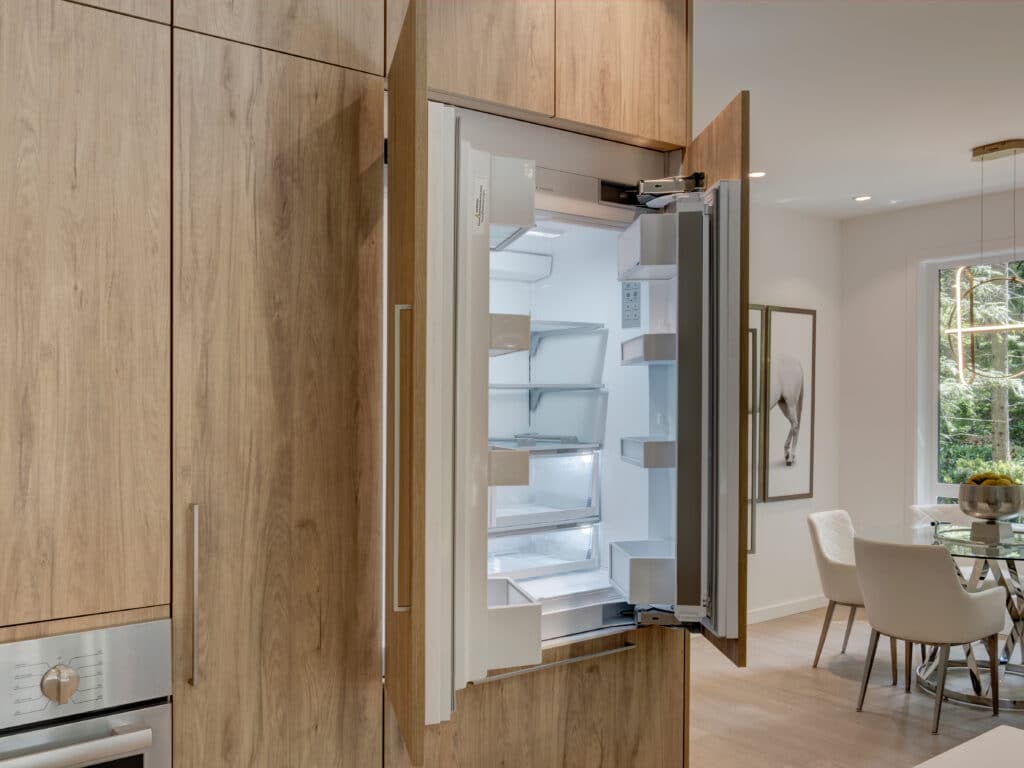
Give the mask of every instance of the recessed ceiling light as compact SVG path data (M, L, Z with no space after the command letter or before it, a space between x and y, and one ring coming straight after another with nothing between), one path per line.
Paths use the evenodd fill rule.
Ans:
M561 233L557 232L552 232L535 229L532 229L525 232L525 235L536 237L553 239L561 236Z
M860 195L852 198L856 202L866 202L872 199L872 195Z
M749 178L756 179L763 178L767 175L765 171L752 171L748 173Z

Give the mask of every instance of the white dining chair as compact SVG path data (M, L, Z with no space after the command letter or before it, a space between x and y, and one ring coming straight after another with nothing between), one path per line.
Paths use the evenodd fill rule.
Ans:
M857 576L853 543L855 534L850 515L844 510L833 510L808 514L808 523L815 557L824 595L829 602L812 667L817 668L832 619L836 605L848 606L850 611L841 651L845 654L857 610L864 605Z
M957 576L952 558L943 547L932 545L905 545L871 541L856 537L854 543L858 577L865 604L868 620L872 628L857 708L861 712L880 635L939 647L933 733L937 733L944 693L950 646L986 641L991 675L992 712L998 715L998 687L999 675L998 634L1004 624L1006 592L1001 587L970 593L965 590Z

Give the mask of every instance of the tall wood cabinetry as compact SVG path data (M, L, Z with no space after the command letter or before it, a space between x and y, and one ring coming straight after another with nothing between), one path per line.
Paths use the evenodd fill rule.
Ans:
M668 149L687 145L690 136L691 0L473 0L435 0L426 4L428 85L434 99L642 145ZM389 16L389 38L394 38L401 15ZM401 5L403 0L393 0L388 4Z
M384 0L222 0L174 0L174 25L178 27L379 75L384 73L384 43L385 5ZM158 0L101 0L105 2L154 2Z
M5 0L0 6L0 239L0 564L0 627L167 604L170 598L169 484L170 404L170 31L156 24L56 0Z
M176 764L181 768L376 765L381 751L380 567L381 339L383 148L383 83L376 77L183 31L175 31L174 274L174 717Z

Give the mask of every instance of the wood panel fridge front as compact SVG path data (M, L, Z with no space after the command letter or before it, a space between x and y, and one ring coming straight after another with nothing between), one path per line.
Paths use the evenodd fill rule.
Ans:
M0 176L0 324L0 551L0 627L166 604L170 601L169 492L168 484L170 412L169 360L170 170L170 33L167 27L57 0L5 0L0 6Z
M174 763L182 768L374 765L381 761L380 525L382 228L383 170L383 83L379 78L184 31L175 31L173 341Z

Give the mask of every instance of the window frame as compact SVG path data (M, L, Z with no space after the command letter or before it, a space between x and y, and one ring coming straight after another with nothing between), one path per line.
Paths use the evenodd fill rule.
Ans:
M935 504L941 498L958 498L959 484L939 483L938 478L938 368L939 360L937 339L940 331L939 302L939 271L966 266L977 266L1012 261L1016 255L1011 247L978 253L926 260L921 262L919 270L917 320L917 351L918 371L927 372L927 376L919 376L917 384L917 485L915 496L917 504Z

